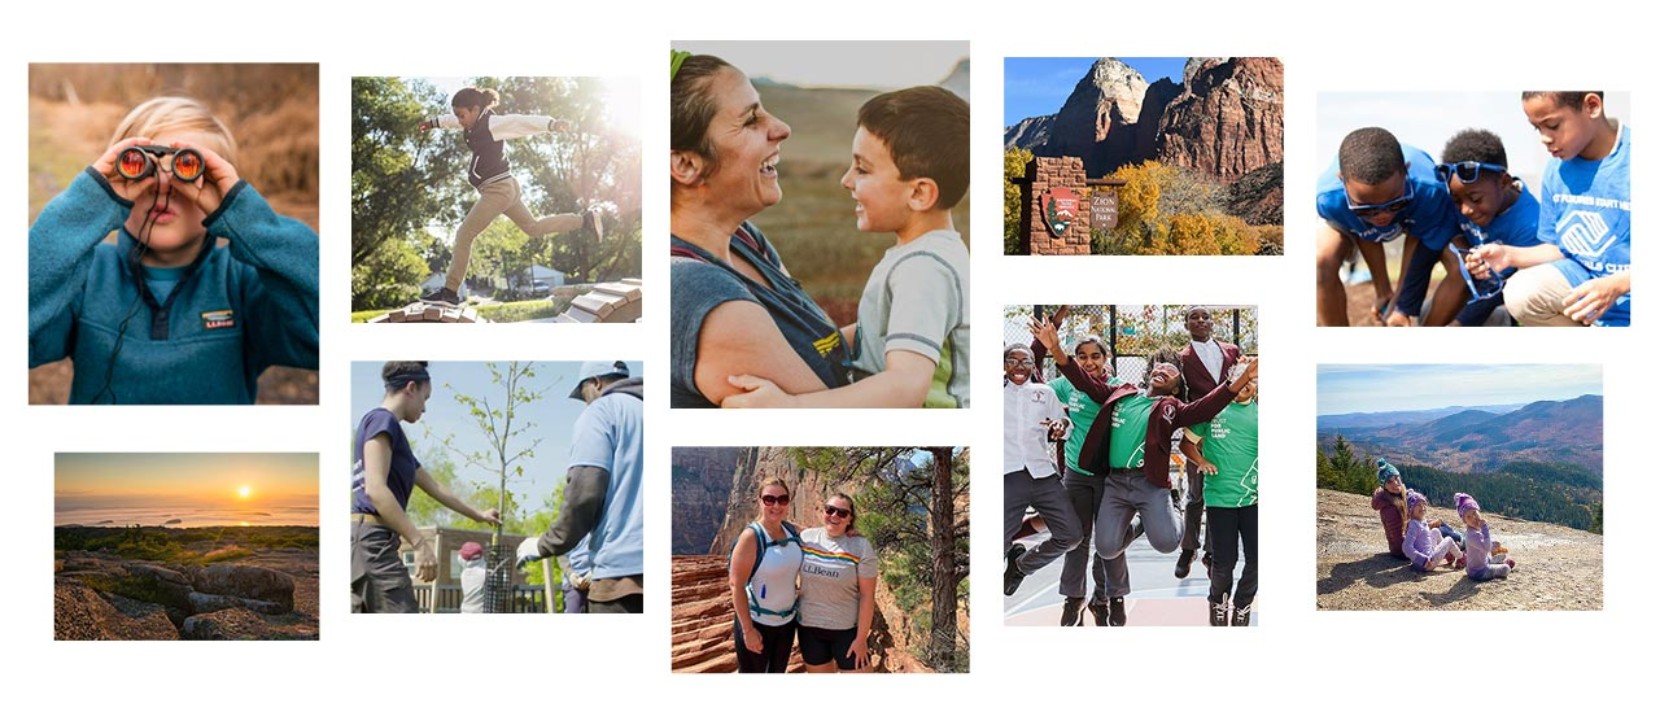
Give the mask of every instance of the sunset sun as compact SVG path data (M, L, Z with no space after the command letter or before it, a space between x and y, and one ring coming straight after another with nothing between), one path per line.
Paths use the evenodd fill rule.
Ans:
M237 490L238 497L245 500L251 496L252 490L250 486L242 485Z

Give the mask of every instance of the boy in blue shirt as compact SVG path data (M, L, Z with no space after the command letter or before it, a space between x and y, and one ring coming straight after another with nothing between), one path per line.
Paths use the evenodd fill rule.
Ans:
M1524 110L1553 157L1546 165L1541 187L1541 211L1538 225L1540 244L1530 248L1482 247L1466 261L1475 274L1522 268L1506 285L1505 307L1523 325L1566 326L1628 326L1630 321L1630 129L1605 116L1602 92L1528 92L1522 94Z
M874 268L861 297L856 323L840 329L853 354L854 384L800 396L788 396L768 380L741 374L730 381L747 392L724 399L722 407L968 407L969 368L968 249L952 224L951 209L966 195L969 179L969 103L944 88L928 86L889 92L871 99L861 108L853 144L853 162L841 181L854 197L858 230L896 234L897 242Z
M1348 326L1346 292L1338 271L1357 247L1372 275L1380 318L1390 326L1408 326L1419 314L1435 262L1443 261L1450 276L1458 274L1455 258L1443 250L1458 234L1458 217L1444 184L1436 180L1433 159L1423 151L1401 144L1388 130L1374 127L1352 131L1342 142L1336 162L1324 173L1317 186L1317 212L1325 221L1317 237L1317 288L1319 325ZM1438 287L1426 324L1444 325L1455 315L1464 290L1459 283L1443 283ZM1383 244L1404 236L1402 276L1398 288L1391 288Z
M1436 167L1437 176L1442 179L1461 214L1460 228L1465 239L1472 246L1499 244L1515 248L1539 245L1537 234L1539 204L1521 180L1509 175L1507 156L1501 138L1486 130L1466 129L1452 137L1443 149L1442 164ZM1459 326L1479 326L1485 324L1493 311L1504 302L1502 290L1489 297L1472 299L1460 312L1452 324ZM1485 282L1471 282L1479 290L1486 293L1490 289ZM1502 279L1515 273L1513 269L1499 274Z

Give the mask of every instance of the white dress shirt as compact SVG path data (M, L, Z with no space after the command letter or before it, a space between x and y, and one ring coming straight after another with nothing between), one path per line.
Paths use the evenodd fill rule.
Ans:
M1018 385L1007 381L1004 386L1005 420L1004 439L1004 475L1024 469L1034 478L1043 478L1058 474L1053 447L1049 441L1050 424L1067 422L1063 409L1054 391L1045 384L1029 381ZM1067 424L1065 428L1068 433L1071 427Z
M1190 341L1191 346L1215 383L1220 384L1222 379L1223 351L1213 337L1205 342Z

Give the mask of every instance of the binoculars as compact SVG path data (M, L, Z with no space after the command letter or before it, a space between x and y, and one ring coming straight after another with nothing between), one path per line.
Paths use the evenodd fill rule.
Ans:
M122 151L115 165L119 175L128 180L141 180L157 172L160 158L171 156L169 170L176 179L182 182L193 182L205 173L205 163L201 154L193 149L153 145L136 145Z

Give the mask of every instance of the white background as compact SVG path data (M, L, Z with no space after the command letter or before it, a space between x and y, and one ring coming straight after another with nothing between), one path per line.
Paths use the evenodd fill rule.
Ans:
M30 3L11 6L0 30L0 94L10 172L0 172L5 221L21 237L26 223L26 63L109 61L299 61L321 63L322 405L308 408L74 408L26 406L25 268L20 240L4 284L14 305L0 329L15 375L0 386L10 473L4 535L9 580L0 595L7 715L119 713L321 717L397 714L550 717L622 712L693 718L788 715L869 717L1115 714L1334 715L1637 713L1655 657L1653 546L1643 510L1652 495L1652 465L1637 465L1650 433L1638 409L1656 396L1642 352L1653 347L1653 315L1640 303L1634 327L1625 331L1317 330L1313 326L1312 183L1330 159L1313 154L1317 92L1652 87L1651 20L1605 3L1488 3L1479 14L1442 1L1279 7L1269 3L897 3L376 3ZM425 328L349 326L349 85L352 75L639 75L643 81L646 156L667 149L665 52L671 39L967 39L972 42L974 116L973 319L978 326L973 411L671 412L666 408L667 200L661 175L646 175L646 323L629 327L499 326ZM1004 629L998 583L1000 429L997 364L1001 307L1035 303L1241 303L1261 306L1264 391L1262 627L1242 632L1182 628ZM347 609L348 363L393 357L572 360L590 357L644 359L648 385L648 589L644 617L351 617ZM1321 362L1606 362L1605 611L1586 613L1317 613L1314 608L1314 368ZM670 445L967 444L975 448L972 673L964 676L763 679L673 676L669 671L668 461ZM1002 57L1038 55L1274 55L1286 62L1286 258L1003 258L999 251ZM150 451L300 451L321 453L323 640L312 643L53 643L50 599L53 452ZM1640 134L1651 94L1634 92L1630 122ZM1651 165L1639 155L1632 186L1646 198Z

